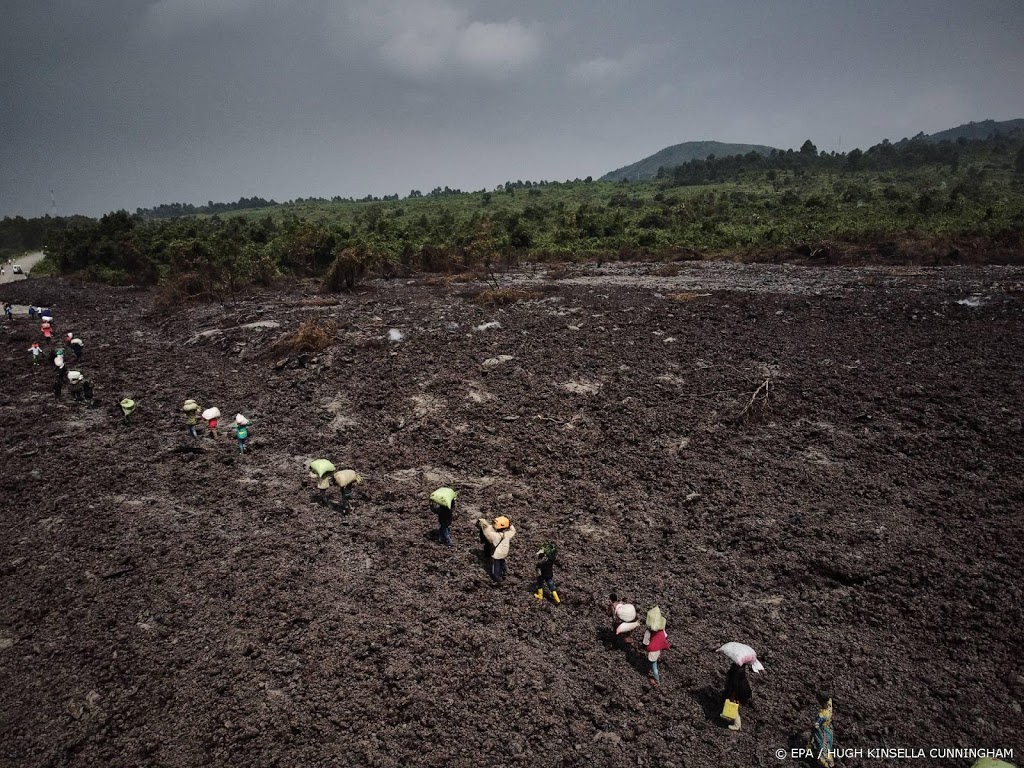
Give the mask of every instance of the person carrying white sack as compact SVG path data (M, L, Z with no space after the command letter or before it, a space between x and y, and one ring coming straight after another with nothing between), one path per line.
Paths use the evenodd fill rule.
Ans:
M730 722L729 729L735 731L741 730L740 705L747 706L752 703L752 692L746 676L746 671L748 667L756 673L763 671L764 667L757 658L756 653L750 646L736 642L731 642L722 646L718 651L732 660L732 664L726 675L723 709L721 715L722 719Z
M213 439L218 439L218 421L221 415L219 408L212 407L203 411L201 415L203 420L206 422L208 436Z
M637 618L637 612L634 605L618 599L617 594L613 593L610 596L609 614L613 621L613 627L617 640L627 648L633 647L634 642L630 633L641 625Z
M240 455L246 452L247 443L252 427L251 421L242 414L237 414L235 418L235 425L231 430L236 439L238 444Z

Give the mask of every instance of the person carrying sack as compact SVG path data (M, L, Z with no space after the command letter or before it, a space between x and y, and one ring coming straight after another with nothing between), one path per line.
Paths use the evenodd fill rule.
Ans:
M729 730L739 731L741 727L740 705L747 706L752 702L752 691L746 675L747 664L741 665L734 662L727 673L724 694L724 702L721 717L726 720L730 720Z
M451 547L453 543L451 529L456 501L458 493L449 487L439 487L430 496L430 509L436 515L438 523L436 538L439 543Z
M182 409L186 415L186 423L188 434L194 439L199 439L197 426L198 416L201 408L194 399L187 399L184 403Z
M137 404L132 398L123 398L119 404L123 414L123 425L130 425L132 416L136 410Z
M509 553L511 539L515 536L516 530L507 517L499 516L492 523L484 518L480 518L477 522L481 530L481 534L485 541L485 553L490 549L491 568L490 573L493 584L498 585L502 584L506 576L507 568L506 560Z
M659 686L661 681L658 663L662 652L670 648L665 629L667 623L659 607L655 606L646 613L646 623L647 627L642 642L647 651L647 658L650 666L649 677L651 685Z
M333 480L340 490L341 498L341 507L343 511L348 511L350 504L355 492L356 487L363 483L363 478L355 471L351 469L345 469L333 473Z
M238 445L240 454L246 453L247 442L251 428L251 421L241 414L237 414L235 418L235 426L231 429L236 438Z

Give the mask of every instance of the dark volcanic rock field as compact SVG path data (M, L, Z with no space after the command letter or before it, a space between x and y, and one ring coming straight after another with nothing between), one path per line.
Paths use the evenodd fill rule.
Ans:
M483 766L772 766L790 736L814 722L816 688L833 691L839 747L1000 747L1024 754L1022 551L1024 547L1024 445L1022 441L1024 271L993 268L936 270L808 269L693 265L669 279L643 268L550 281L520 276L539 298L496 309L473 303L478 286L375 282L329 306L311 285L158 315L151 294L42 280L3 286L0 299L52 304L58 336L72 330L87 346L80 369L97 384L97 407L53 397L49 368L32 369L26 349L42 335L23 313L0 329L0 582L0 766ZM673 648L663 656L661 688L649 687L643 662L607 645L606 595L613 591L664 611ZM765 666L738 734L716 718L727 661L714 650L731 639L754 645ZM251 453L240 457L230 439L190 441L180 407L187 397L254 420ZM321 455L366 477L349 512L316 503L304 463ZM505 587L489 587L473 520L508 515L517 528ZM334 322L338 344L309 358L266 355L267 347L311 318ZM448 482L461 493L451 550L432 542L427 495ZM533 599L533 554L547 538L560 544L559 607ZM140 402L135 424L122 427L116 402L127 395ZM845 765L906 765L908 761L852 760ZM769 399L743 411L766 380Z

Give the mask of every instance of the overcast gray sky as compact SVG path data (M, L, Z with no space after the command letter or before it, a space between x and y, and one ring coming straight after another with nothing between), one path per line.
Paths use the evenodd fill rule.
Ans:
M1020 0L799 0L690 2L679 0L3 0L0 15L0 215L43 215L50 210L53 189L58 213L97 214L170 202L230 201L256 195L281 201L297 197L382 195L443 186L478 189L513 180L595 177L677 142L714 139L797 148L806 137L828 151L941 130L972 120L1024 118L1024 3Z

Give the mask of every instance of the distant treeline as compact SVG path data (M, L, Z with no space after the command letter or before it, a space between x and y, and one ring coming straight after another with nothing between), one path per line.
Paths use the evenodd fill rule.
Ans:
M354 285L365 274L388 276L428 271L486 270L520 261L655 258L701 258L724 253L736 258L786 258L786 254L821 254L846 249L887 259L909 259L925 250L936 263L966 259L961 247L990 260L1020 260L1024 254L1024 136L1000 136L984 140L935 144L916 139L838 154L822 154L808 140L799 151L695 161L663 173L659 180L636 182L596 182L590 179L562 182L510 181L492 191L463 192L443 187L403 198L307 199L255 209L243 206L221 213L156 218L120 211L95 219L4 220L0 233L28 249L48 244L51 269L115 283L167 284L169 305L189 296L225 296L248 283L266 284L281 276L322 277L330 289Z
M203 214L210 215L236 211L259 209L277 206L277 202L272 199L268 200L258 197L242 197L235 203L226 203L209 201L206 206L197 206L186 203L178 203L162 204L152 208L136 208L136 214L145 218L162 219Z
M657 179L666 181L673 186L689 186L735 180L752 172L793 172L798 174L813 171L831 172L908 170L929 166L945 166L956 171L963 157L977 154L979 148L998 155L1020 145L1024 131L1017 130L1007 134L998 134L983 140L931 141L922 133L894 144L886 140L863 151L855 148L848 153L820 153L810 140L805 141L800 150L773 150L767 155L752 152L742 155L692 160L679 166L658 169ZM1024 161L1024 157L1017 157L1018 164Z
M136 215L149 219L164 219L198 215L211 215L239 211L273 208L283 205L389 202L401 200L400 196L396 194L379 196L368 195L361 198L334 196L330 198L319 197L299 198L282 203L257 197L248 198L244 197L233 203L217 203L210 201L205 205L198 206L187 203L175 203L163 204L150 208L136 208ZM426 193L414 188L408 193L408 199L456 197L466 194L486 194L486 189L475 193L469 193L457 188L441 187L439 186ZM496 192L518 189L527 189L540 188L557 182L540 181L536 182L518 180L514 182L508 181L494 188ZM585 181L589 184L593 178L588 176ZM565 184L573 184L572 180L567 180ZM575 183L581 182L577 177Z

